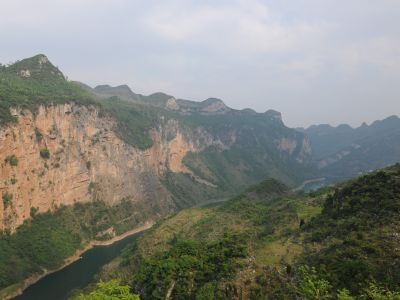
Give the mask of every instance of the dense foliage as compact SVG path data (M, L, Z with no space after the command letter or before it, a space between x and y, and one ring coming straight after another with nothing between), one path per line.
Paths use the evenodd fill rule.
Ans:
M78 296L78 300L136 300L140 300L139 296L131 293L129 286L124 285L120 285L117 280L112 280L108 282L104 282L100 281L97 285L97 288L89 294L87 295L82 294Z
M172 240L170 250L163 252L158 252L144 260L140 265L140 267L134 275L132 285L145 296L143 298L164 299L168 293L174 299L185 299L192 298L195 294L198 299L211 299L216 297L219 292L216 285L221 281L228 280L234 275L238 264L237 259L245 257L245 248L240 237L227 235L217 240L206 244L196 241L177 238Z
M125 200L111 208L99 201L86 204L77 203L73 206L61 207L54 213L37 214L34 208L31 213L32 218L19 227L14 234L3 233L0 237L0 289L16 283L35 273L39 273L46 269L53 269L61 266L66 258L74 254L76 250L82 248L86 242L96 239L100 240L112 238L106 230L112 228L117 234L121 234L141 222L145 216L139 215L132 215L132 211L137 209L131 201Z
M397 251L400 239L399 233L400 229L400 165L362 177L345 185L327 198L322 211L307 227L306 237L308 242L320 244L319 250L311 250L310 255L306 261L316 266L335 287L345 287L355 294L373 280L378 282L392 289L400 289L400 255Z

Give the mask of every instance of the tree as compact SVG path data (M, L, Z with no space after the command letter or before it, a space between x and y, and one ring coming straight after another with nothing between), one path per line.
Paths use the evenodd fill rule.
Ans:
M364 299L385 300L400 300L400 292L398 292L387 290L379 286L374 283L370 283L369 287L365 290L366 294L364 297Z
M314 300L331 299L332 295L330 291L332 287L329 282L319 277L314 267L311 268L307 266L302 266L299 268L300 276L297 288L298 292L302 298L302 299L307 300Z
M88 295L82 294L78 296L78 300L140 300L139 296L135 294L130 293L130 288L126 285L120 285L119 280L110 280L112 281L105 282L101 281L97 284L97 288Z
M44 148L40 150L40 156L44 159L49 159L50 157L50 153L48 149L46 148Z

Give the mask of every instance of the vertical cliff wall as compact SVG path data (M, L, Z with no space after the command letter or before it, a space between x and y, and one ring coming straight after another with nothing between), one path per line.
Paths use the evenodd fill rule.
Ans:
M109 117L105 116L100 117L97 108L65 104L39 108L35 114L28 111L12 110L12 114L18 118L18 123L0 129L0 194L3 201L0 201L0 229L8 228L13 230L30 216L31 210L42 212L53 210L62 205L70 205L76 202L85 202L100 199L112 205L124 198L140 203L147 207L157 216L174 210L175 206L168 192L160 182L160 177L166 170L191 173L181 162L188 151L197 152L201 147L186 139L179 129L177 122L168 121L151 131L154 146L143 151L126 144L114 133L115 121Z
M308 140L304 137L293 136L290 129L278 129L267 135L256 128L244 129L240 127L231 127L221 130L199 126L185 125L176 120L160 117L158 123L149 131L152 141L152 146L145 150L141 150L123 141L118 133L116 120L96 107L72 104L40 106L37 111L11 109L12 114L18 121L0 128L0 229L13 231L33 213L52 211L63 205L71 205L77 202L82 203L99 199L111 206L125 199L133 201L154 219L197 201L204 201L208 197L217 197L230 186L260 180L269 174L279 174L280 167L290 163L301 164L306 161L309 153ZM189 153L201 155L194 160L186 159ZM282 177L290 176L290 169L284 172Z

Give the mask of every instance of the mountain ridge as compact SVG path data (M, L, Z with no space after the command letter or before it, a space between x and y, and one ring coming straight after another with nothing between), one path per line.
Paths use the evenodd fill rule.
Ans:
M395 114L384 119L375 121L368 125L364 122L360 127L353 128L345 123L335 127L326 124L310 126L306 129L296 129L305 134L310 138L311 146L313 150L313 161L322 176L328 177L328 181L335 181L341 178L350 178L372 170L385 167L398 162L400 158L400 118Z
M1 228L13 231L25 220L29 219L31 207L43 213L49 209L53 211L60 205L89 201L98 197L111 205L126 197L140 202L155 195L144 183L146 181L157 187L158 197L168 208L164 212L195 204L209 198L220 197L233 190L239 190L269 174L293 185L303 179L292 170L307 170L310 153L307 137L289 128L281 122L280 113L270 111L264 114L230 109L220 99L210 98L200 102L176 99L163 93L157 93L146 96L135 94L126 84L115 87L103 85L92 88L85 84L68 81L65 77L56 73L57 68L43 55L37 55L0 69L0 82L0 146L1 170L1 193L7 200L9 195L14 199L0 204ZM75 193L61 193L66 187L57 178L69 178L71 186L76 185ZM122 188L113 197L107 192L107 185L114 180L115 185ZM165 105L172 98L184 109L177 111ZM41 200L43 194L51 195L52 199L46 202ZM19 69L28 70L31 76L21 76ZM140 164L132 162L141 155L145 157ZM117 174L133 174L131 179L126 175L121 176ZM131 190L122 189L126 184ZM11 160L17 165L6 163ZM121 164L124 159L129 165ZM136 101L126 101L129 97ZM107 175L113 180L106 180Z

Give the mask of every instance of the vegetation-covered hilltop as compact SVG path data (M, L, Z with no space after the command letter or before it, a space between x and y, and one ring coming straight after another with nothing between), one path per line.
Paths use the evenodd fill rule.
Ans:
M19 107L34 110L41 104L49 105L50 104L59 104L69 102L74 102L86 105L93 104L93 100L90 94L80 88L77 84L65 80L64 76L59 69L54 66L44 55L40 54L33 57L19 61L9 66L0 66L0 126L17 120L11 115L10 108L15 107Z
M390 168L353 180L335 188L325 189L306 195L291 195L282 184L268 180L219 206L185 210L159 223L125 251L119 258L105 268L100 277L104 280L117 279L128 285L144 299L265 299L400 299L400 294L395 292L400 290L399 216L400 208L400 164Z
M144 150L153 144L149 136L148 131L154 123L154 112L147 110L141 110L133 104L127 105L117 100L112 102L108 99L100 101L78 83L67 80L60 70L51 63L45 55L40 54L33 57L22 60L8 66L0 66L0 125L4 125L11 122L15 122L16 118L10 113L10 108L20 108L29 110L35 112L40 105L54 105L68 103L76 103L80 105L94 105L105 114L112 115L119 122L116 130L126 142Z

